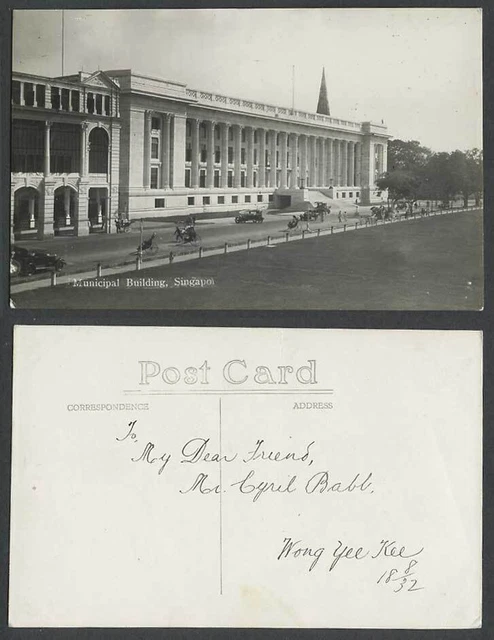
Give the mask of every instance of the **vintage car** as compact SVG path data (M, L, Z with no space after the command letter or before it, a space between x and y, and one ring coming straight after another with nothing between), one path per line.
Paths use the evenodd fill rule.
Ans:
M57 255L37 250L26 249L17 245L12 245L11 250L10 271L11 275L32 275L38 271L51 269L58 272L62 270L65 265L65 261Z
M251 222L258 223L262 223L264 219L261 211L256 209L252 210L246 210L240 211L238 215L235 217L235 221L237 224L242 223Z

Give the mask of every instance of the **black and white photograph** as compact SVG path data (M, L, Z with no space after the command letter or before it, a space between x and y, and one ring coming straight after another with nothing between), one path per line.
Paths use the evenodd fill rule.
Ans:
M305 9L14 10L13 19L11 110L10 261L10 306L23 309L306 310L479 310L483 308L482 14L481 8Z

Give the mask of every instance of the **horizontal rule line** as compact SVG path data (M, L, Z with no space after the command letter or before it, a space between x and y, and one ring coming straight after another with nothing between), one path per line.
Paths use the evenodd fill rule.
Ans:
M246 390L242 391L238 390L223 390L183 391L166 391L152 390L148 391L138 390L124 390L124 393L128 395L150 395L235 395L278 395L309 394L313 395L322 394L332 394L334 389L305 390L301 389L299 390Z

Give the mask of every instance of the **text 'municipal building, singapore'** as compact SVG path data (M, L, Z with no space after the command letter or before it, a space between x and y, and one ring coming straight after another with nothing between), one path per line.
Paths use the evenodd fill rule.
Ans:
M185 84L142 75L126 69L102 71L52 78L16 73L12 77L12 107L11 226L14 238L45 237L64 234L83 235L98 231L112 231L112 221L118 213L134 218L232 210L271 204L279 209L305 199L306 189L318 189L328 198L363 205L382 200L374 182L386 169L388 131L384 124L360 123L331 117L323 74L317 112L311 113L189 88Z

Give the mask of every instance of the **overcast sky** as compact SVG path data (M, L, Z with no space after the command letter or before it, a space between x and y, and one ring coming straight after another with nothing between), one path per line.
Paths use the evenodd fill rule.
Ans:
M482 83L481 58L481 9L372 9L162 10L65 10L65 74L111 68L131 68L135 71L185 83L191 87L288 107L292 104L292 70L294 66L295 108L315 112L322 70L324 66L332 116L353 120L384 120L391 136L407 140L415 139L436 151L482 147L481 115ZM13 68L17 71L50 76L62 73L61 11L14 11Z

